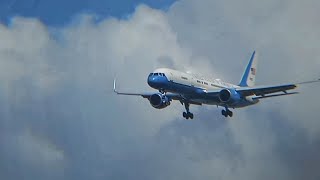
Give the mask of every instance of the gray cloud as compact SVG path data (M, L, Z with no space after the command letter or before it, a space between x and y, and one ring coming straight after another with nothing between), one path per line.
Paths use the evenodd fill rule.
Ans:
M66 27L56 28L48 27L35 19L16 17L9 26L0 25L0 78L1 82L0 95L0 179L9 179L182 179L318 179L320 175L317 169L319 162L317 154L319 148L318 95L319 86L313 85L300 88L302 95L266 100L256 106L235 111L236 117L231 120L222 119L219 110L212 106L191 107L197 117L195 121L185 121L180 117L184 107L176 103L164 110L156 110L149 106L148 101L140 98L115 96L112 92L112 78L117 77L120 89L132 91L152 91L146 84L146 77L153 69L163 65L213 76L237 83L253 48L259 50L260 56L258 83L265 84L304 80L318 76L319 57L317 41L319 34L317 22L317 2L283 1L270 1L266 3L249 1L196 1L188 0L177 2L166 12L152 9L142 5L138 7L133 15L125 20L110 18L95 24L94 15L81 15Z

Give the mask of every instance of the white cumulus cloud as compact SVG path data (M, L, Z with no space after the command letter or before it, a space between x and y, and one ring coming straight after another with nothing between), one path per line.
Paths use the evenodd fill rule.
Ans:
M220 110L213 106L191 107L196 117L194 121L186 121L180 116L184 108L178 102L163 110L152 109L147 100L139 97L123 97L114 95L112 91L114 77L118 79L118 86L121 90L136 92L155 91L148 87L146 81L147 76L154 68L166 66L180 70L194 72L237 83L253 49L259 50L259 68L257 80L259 84L267 84L307 80L319 77L319 53L318 49L319 29L317 13L319 5L316 1L279 1L258 2L250 0L238 1L183 0L175 3L166 11L156 10L143 5L138 6L134 13L126 19L107 18L97 22L94 15L82 14L68 25L61 27L50 27L33 18L14 17L9 25L0 25L0 142L0 179L7 179L128 179L310 179L318 179L320 175L317 169L320 163L317 153L320 148L318 110L319 97L317 93L320 89L318 84L301 87L302 93L296 96L284 97L265 100L256 106L234 111L235 117L228 121L220 115Z

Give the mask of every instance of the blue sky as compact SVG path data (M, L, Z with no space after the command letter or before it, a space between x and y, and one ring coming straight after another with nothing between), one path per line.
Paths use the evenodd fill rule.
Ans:
M0 17L1 21L6 23L11 17L15 15L40 18L45 24L56 25L61 25L69 22L73 15L83 12L88 12L97 14L103 17L112 16L121 18L133 12L133 11L138 4L145 4L153 8L160 9L167 9L176 0L66 0L54 0L56 1L48 0L2 0L0 3Z

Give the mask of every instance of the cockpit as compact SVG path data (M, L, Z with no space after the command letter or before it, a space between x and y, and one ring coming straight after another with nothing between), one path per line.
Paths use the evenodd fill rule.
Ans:
M160 76L165 77L165 74L163 73L151 73L150 72L149 77L156 76Z
M149 86L150 86L156 89L164 89L166 87L168 80L165 74L164 73L156 72L154 73L150 73L148 77L148 82Z

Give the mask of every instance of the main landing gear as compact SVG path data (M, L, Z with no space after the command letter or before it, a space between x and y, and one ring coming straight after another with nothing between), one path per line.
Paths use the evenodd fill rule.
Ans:
M193 119L194 116L193 113L190 113L189 108L190 104L186 102L184 102L184 107L185 105L186 112L183 112L183 117L187 119L190 119L188 118Z
M226 109L224 110L222 110L222 115L226 117L230 116L231 118L233 116L233 112L231 111L226 107Z

